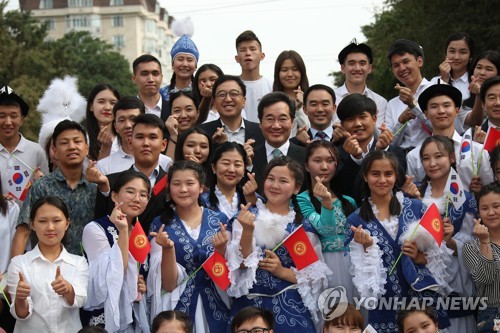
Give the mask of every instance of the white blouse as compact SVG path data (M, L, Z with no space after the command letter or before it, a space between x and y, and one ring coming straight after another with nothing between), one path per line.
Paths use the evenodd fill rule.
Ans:
M19 206L13 201L8 201L7 211L5 215L0 214L0 273L6 272L8 265L10 257L10 253L12 242L15 232L18 218L19 214Z
M33 250L12 259L8 271L8 286L11 297L14 301L19 279L19 271L23 274L26 282L30 285L31 295L27 298L29 306L29 315L21 320L17 315L13 301L10 310L11 314L17 319L14 332L30 333L49 332L59 333L75 332L82 328L79 312L79 308L83 306L87 298L88 266L86 258L68 253L64 247L58 258L52 263L43 256L37 245ZM74 305L69 305L63 297L56 294L52 288L51 284L55 279L56 269L60 266L61 274L73 287L75 294Z

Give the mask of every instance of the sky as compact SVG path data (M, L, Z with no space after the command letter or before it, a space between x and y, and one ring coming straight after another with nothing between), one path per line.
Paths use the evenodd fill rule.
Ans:
M355 37L359 43L366 40L361 31L362 26L374 22L374 15L382 10L384 0L311 0L307 2L296 0L216 0L210 1L202 0L178 1L160 0L160 5L168 10L170 15L181 20L189 17L194 26L194 33L192 37L200 52L199 66L205 63L216 63L226 74L240 74L241 70L234 58L236 51L234 43L237 36L245 30L253 30L261 41L266 56L261 65L261 74L273 81L274 61L283 50L296 50L305 61L310 84L322 83L333 86L333 78L328 76L329 72L341 70L337 54ZM19 9L18 0L10 0L8 9Z

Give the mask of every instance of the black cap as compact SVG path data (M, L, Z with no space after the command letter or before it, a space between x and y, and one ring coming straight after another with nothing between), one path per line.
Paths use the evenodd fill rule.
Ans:
M368 57L370 64L373 62L372 50L369 46L363 43L357 43L356 39L353 39L350 44L340 51L338 58L340 64L343 64L347 56L348 55L352 53L362 53L366 55Z
M460 90L450 85L444 84L436 84L430 86L423 91L420 95L418 99L419 105L422 111L427 110L427 104L430 99L436 96L440 96L445 95L451 98L454 102L456 107L460 107L462 100L462 95Z
M6 85L1 85L0 88L0 100L4 99L5 98L9 98L15 100L19 105L23 116L27 116L29 110L29 106L20 96L15 93L13 89Z
M423 48L417 43L413 41L405 39L398 39L392 43L388 49L387 54L389 61L394 54L405 53L409 53L414 55L417 57L419 56L423 58L424 56Z

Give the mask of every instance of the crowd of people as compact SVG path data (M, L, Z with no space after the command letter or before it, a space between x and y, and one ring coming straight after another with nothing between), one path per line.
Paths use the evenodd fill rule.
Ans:
M86 100L85 122L68 116L57 120L46 139L37 143L26 139L19 131L30 109L26 102L7 85L0 88L0 241L0 280L5 287L0 306L0 327L9 332L184 332L209 333L325 332L442 332L463 333L500 331L500 148L486 144L500 127L500 52L488 50L475 55L475 43L467 33L451 34L445 44L443 61L430 81L423 77L424 49L414 41L399 38L388 47L387 58L397 83L398 96L389 101L366 86L372 68L373 56L370 46L352 41L337 55L346 83L335 89L323 84L310 84L302 57L294 50L284 51L276 58L273 81L260 75L260 63L265 57L261 43L253 31L245 31L236 38L236 61L242 66L240 75L226 75L215 63L197 67L200 52L187 34L174 43L171 52L173 72L169 85L161 87L163 76L160 62L152 55L142 55L133 62L132 79L138 90L137 96L123 96L109 83L97 83ZM318 259L300 269L283 241L302 228ZM202 266L215 254L224 258L230 285L223 289ZM151 248L144 260L137 255L135 232L141 228L148 235ZM439 213L432 222L438 236L423 232L419 224L434 206ZM66 85L51 85L54 95L64 96ZM339 303L324 298L330 291L341 292ZM53 108L69 109L67 103ZM451 301L452 307L438 306Z

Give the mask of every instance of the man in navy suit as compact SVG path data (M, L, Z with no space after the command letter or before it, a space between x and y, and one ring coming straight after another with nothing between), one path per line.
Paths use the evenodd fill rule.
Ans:
M304 146L310 141L315 140L320 140L331 141L333 136L333 128L331 124L336 111L336 97L333 89L323 84L317 84L308 88L304 93L303 99L304 107L304 111L307 115L311 126L306 132L301 130L297 133L296 137L291 139L293 143Z
M406 158L403 150L397 147L389 146L395 136L383 124L380 128L380 134L378 137L375 130L377 117L377 106L375 102L365 95L355 93L347 96L339 103L337 110L337 115L345 132L345 140L343 145L338 146L341 162L338 172L338 184L342 194L350 196L356 200L359 206L361 198L360 192L361 188L362 178L360 174L361 164L363 160L371 151L378 150L386 150L395 154L399 162L398 179L398 186L402 186L406 179Z
M219 119L199 125L199 128L203 129L212 137L215 144L220 144L227 140L228 141L236 142L246 146L248 149L252 145L257 146L264 143L264 138L259 127L259 124L243 119L242 114L246 99L246 87L239 77L228 75L221 75L215 82L212 91L212 97L216 108L220 116Z
M288 156L302 164L305 162L305 148L290 142L289 139L295 115L295 106L293 101L283 92L273 92L264 96L260 101L258 107L258 116L262 133L265 139L264 143L256 147L254 153L252 173L254 171L260 194L262 194L265 170L269 161L276 157L284 155Z

